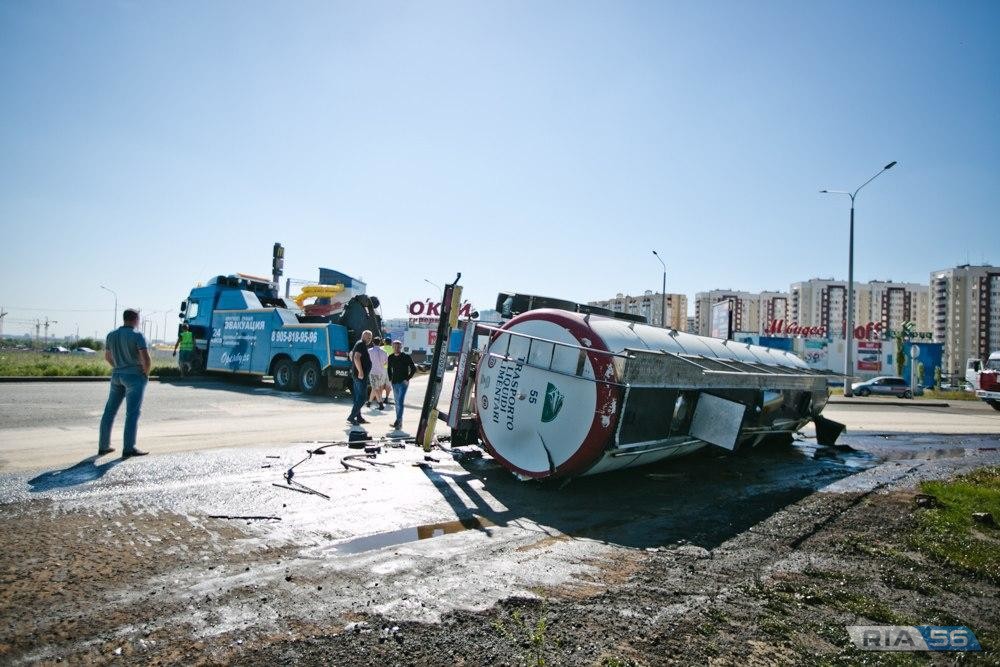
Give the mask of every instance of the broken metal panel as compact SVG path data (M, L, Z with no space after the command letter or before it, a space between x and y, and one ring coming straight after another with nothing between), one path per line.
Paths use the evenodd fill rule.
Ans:
M697 404L691 426L691 435L696 438L721 447L731 451L735 449L740 433L746 408L743 404L709 394L701 394Z

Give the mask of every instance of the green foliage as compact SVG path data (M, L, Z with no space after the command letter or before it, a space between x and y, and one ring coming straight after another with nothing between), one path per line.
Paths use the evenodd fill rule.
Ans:
M918 361L916 366L916 370L917 382L922 386L924 382L925 376L925 365L922 361Z
M934 370L934 389L940 389L942 377L942 371L940 366L936 366Z
M904 346L904 334L902 330L894 336L895 348L894 363L897 376L902 376L906 360Z
M973 512L989 512L995 517L1000 517L1000 468L983 468L949 481L925 481L920 484L922 492L934 496L941 506L920 510L918 514L919 528L910 538L913 547L943 563L980 577L1000 583L1000 530L994 527L975 523L972 517Z
M52 354L29 351L5 351L0 354L0 376L30 377L77 376L101 376L110 375L111 368L100 355Z
M494 629L512 643L518 644L528 649L528 653L525 657L524 662L538 667L543 667L547 664L546 655L548 648L548 638L547 605L544 605L536 621L532 624L524 618L520 610L513 611L510 616L511 624L510 628L502 619L498 619L493 622Z

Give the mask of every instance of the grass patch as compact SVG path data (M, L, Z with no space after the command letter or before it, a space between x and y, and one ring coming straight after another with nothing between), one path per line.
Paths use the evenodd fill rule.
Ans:
M1000 516L1000 467L977 470L949 481L925 481L920 484L921 491L938 499L940 507L921 510L917 513L918 527L909 539L912 547L940 562L1000 584L1000 532L997 528L975 523L972 517L973 512L990 512L995 518Z
M974 401L979 400L973 392L962 391L958 390L937 390L932 389L925 390L923 396L918 398L938 400L951 400Z
M55 354L33 351L4 350L0 355L0 376L11 377L79 377L110 376L112 368L105 362L103 353L87 355L75 354ZM153 364L150 375L158 377L178 377L180 373L175 360L157 350L152 350Z
M521 647L524 651L522 658L522 663L539 667L543 667L548 664L547 660L553 643L557 648L560 644L558 639L554 641L549 637L548 608L546 603L542 607L536 620L532 623L524 617L520 610L516 610L511 613L507 623L503 618L499 618L492 623L495 630L513 644Z
M53 354L29 351L4 351L0 356L0 376L17 377L94 376L109 376L112 368L104 361L103 354L84 355L72 354Z

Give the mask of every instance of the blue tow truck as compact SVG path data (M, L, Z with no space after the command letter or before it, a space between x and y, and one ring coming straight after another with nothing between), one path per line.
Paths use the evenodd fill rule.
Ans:
M180 316L194 334L195 349L188 365L181 370L184 374L205 372L246 376L272 376L277 390L313 393L342 390L350 386L350 349L366 328L377 336L381 335L381 317L377 314L378 299L362 293L352 295L346 303L338 303L336 308L313 310L291 307L278 295L277 282L254 276L238 273L213 277L205 286L195 287L180 307ZM335 274L350 281L349 276Z

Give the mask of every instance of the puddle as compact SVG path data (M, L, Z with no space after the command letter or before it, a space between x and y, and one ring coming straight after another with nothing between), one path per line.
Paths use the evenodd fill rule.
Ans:
M335 550L337 554L356 554L407 543L460 532L467 530L479 530L490 536L489 528L496 525L483 517L473 516L473 517L446 522L420 525L358 538L336 545Z

